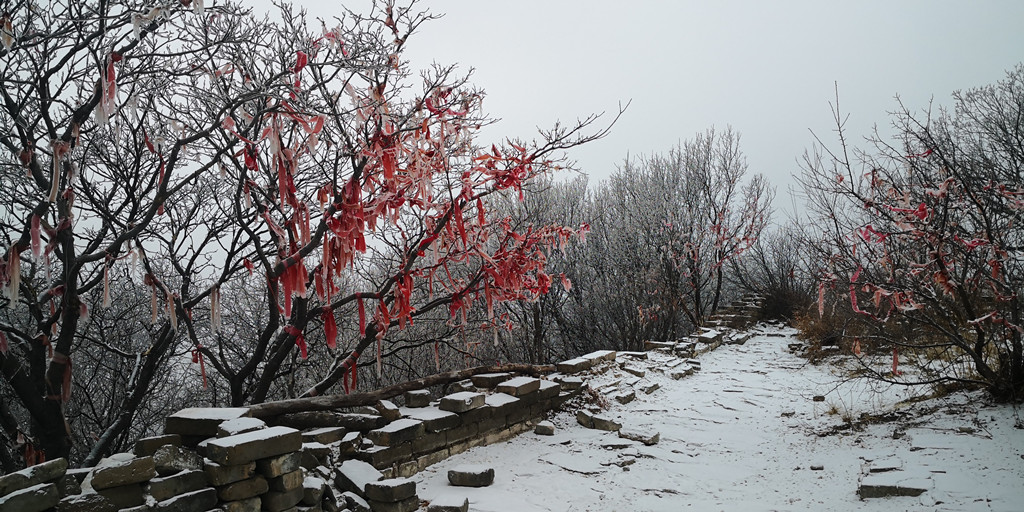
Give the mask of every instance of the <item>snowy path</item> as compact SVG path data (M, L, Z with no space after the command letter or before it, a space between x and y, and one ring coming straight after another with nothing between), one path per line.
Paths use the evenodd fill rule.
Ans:
M476 448L435 465L416 476L420 498L428 501L447 492L467 496L474 511L637 511L718 510L766 511L799 510L1011 510L1024 511L1024 431L1014 428L1010 408L982 409L982 413L937 416L924 428L911 428L894 440L895 423L871 425L861 431L820 437L813 434L842 423L840 413L876 412L911 393L906 389L873 390L861 381L838 386L828 366L814 367L786 351L792 332L766 328L776 336L756 335L744 345L727 345L701 357L703 370L678 382L649 369L645 380L657 382L662 388L649 395L638 392L636 400L623 406L615 403L601 414L616 418L627 428L661 433L660 443L648 447L610 433L582 428L568 412L555 416L556 435L546 437L527 432L505 443ZM934 488L920 496L860 500L856 493L860 477L873 460L897 458L906 471L922 476ZM446 470L464 463L491 465L497 471L493 486L477 489L449 487ZM591 380L592 387L616 378L610 373ZM670 356L652 353L650 366L657 366ZM967 435L956 429L973 425L974 431ZM826 395L825 402L813 402L813 395Z

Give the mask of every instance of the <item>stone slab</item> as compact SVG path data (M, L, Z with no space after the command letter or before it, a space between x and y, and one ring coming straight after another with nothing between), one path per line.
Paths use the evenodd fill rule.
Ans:
M403 396L406 406L414 408L419 407L425 407L429 405L432 399L431 393L427 390L414 390L403 393Z
M393 478L366 483L365 494L368 499L373 501L393 503L405 500L416 495L416 482L408 478Z
M500 373L490 373L475 375L472 377L472 381L475 386L479 388L486 388L490 389L507 380L511 377L511 374L506 372L502 372Z
M229 466L218 464L212 461L205 460L203 469L212 485L219 486L250 478L256 474L257 462L251 462L244 464Z
M155 465L153 457L133 457L127 460L116 460L111 457L101 461L93 471L91 481L92 488L98 491L109 488L145 482L156 476Z
M495 389L498 392L504 393L516 397L520 397L539 390L541 382L540 379L529 377L515 377L499 384Z
M174 413L165 420L165 434L180 434L184 436L202 436L211 437L217 435L217 428L222 422L237 418L249 416L249 408L187 408Z
M221 438L246 433L266 428L267 426L264 421L257 418L246 417L242 417L225 421L218 425L217 437Z
M426 432L438 432L459 426L462 422L462 418L458 414L433 407L427 407L425 408L402 408L401 411L404 417L422 422L424 428Z
M158 502L154 508L159 512L189 512L209 510L217 505L217 492L212 488L206 488L179 495L164 501Z
M57 480L64 476L68 467L66 459L58 458L16 471L0 477L0 496L5 496L14 492Z
M7 512L41 512L57 505L60 500L60 498L56 485L52 483L41 483L39 484L16 490L0 498L0 511Z
M495 473L492 467L481 465L471 465L467 464L455 467L447 472L447 476L450 483L455 486L468 487L483 487L490 486L494 480Z
M353 492L361 496L365 495L365 490L366 484L383 479L383 474L378 470L368 463L356 460L346 460L339 466L335 483L340 490Z
M182 444L182 437L178 434L166 434L164 435L156 436L139 439L135 444L133 452L137 457L150 456L154 454L156 450L166 445L176 446L180 447Z
M469 508L469 501L467 497L459 494L447 493L437 497L428 505L427 512L468 512Z
M303 442L317 442L325 444L330 444L342 440L348 431L343 427L322 427L303 432L302 437Z
M424 425L422 421L407 418L403 418L390 423L378 429L372 430L367 433L366 437L378 445L383 446L394 446L406 442L411 441L424 432Z
M178 495L202 489L210 485L207 475L202 470L192 470L190 471L182 471L176 474L166 477L159 477L151 479L146 490L157 501L164 501Z
M484 406L486 397L483 393L469 392L458 392L443 397L440 401L439 408L444 411L458 413L462 413Z
M273 456L298 451L302 446L301 433L297 430L289 427L278 426L241 434L212 440L207 444L206 457L222 465L238 465Z

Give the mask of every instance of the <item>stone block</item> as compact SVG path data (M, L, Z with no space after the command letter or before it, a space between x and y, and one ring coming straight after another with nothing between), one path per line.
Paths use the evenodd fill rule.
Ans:
M636 368L626 364L623 364L621 367L624 372L631 374L635 376L642 378L646 376L646 371L642 369Z
M196 436L211 437L217 435L217 428L222 422L237 418L249 416L249 408L187 408L174 413L166 419L165 428L165 434L180 434L184 436Z
M92 488L98 491L109 488L145 482L156 476L155 465L153 457L143 457L123 459L116 459L112 457L102 460L93 471L91 481Z
M161 476L166 476L182 471L199 470L203 470L203 458L196 453L192 451L173 444L167 444L156 449L152 456L156 473Z
M471 378L473 383L477 388L486 388L490 389L507 380L511 377L511 374L506 372L499 373L490 373L475 375Z
M268 492L261 497L263 510L269 512L282 512L290 509L299 503L302 499L305 491L300 487L286 492L272 491Z
M252 497L259 496L269 491L269 485L266 478L261 475L255 475L253 477L223 486L217 488L217 494L221 501L233 501L244 500Z
M447 442L447 436L445 432L440 432L430 433L428 432L418 437L411 442L412 451L416 456L435 451L445 446Z
M445 460L450 456L450 452L447 447L445 447L437 451L423 455L416 459L417 467L417 472L423 471L430 466Z
M291 452L299 451L302 444L300 431L292 428L280 426L260 430L212 440L207 444L206 457L222 465L236 465Z
M143 486L140 484L131 484L98 490L96 492L102 495L113 503L117 508L121 509L135 507L141 505L145 502Z
M167 500L158 502L154 510L161 512L186 512L203 511L208 510L216 506L217 502L217 492L212 488L206 488L176 496Z
M644 341L644 351L660 350L671 350L676 343L670 342L663 342L653 341L647 340L649 341Z
M564 376L557 379L560 385L563 390L570 391L580 389L584 386L584 381L581 377L569 376Z
M324 411L309 411L282 415L275 421L279 425L284 425L302 429L306 429L326 427L343 427L348 431L366 431L381 427L388 422L374 410L374 414L343 413Z
M553 381L541 379L540 382L540 386L538 390L538 401L544 401L557 397L561 390L561 385L558 383Z
M427 407L433 398L428 390L414 390L403 393L403 397L407 408L408 407L414 408L421 407Z
M323 479L316 477L306 476L303 481L302 485L304 494L300 504L307 506L313 506L321 504L326 489L326 483Z
M394 503L380 502L372 500L367 500L370 507L373 512L414 512L419 509L419 500L416 496Z
M282 492L288 491L302 486L305 479L305 472L300 469L280 476L268 479L270 490Z
M74 476L66 474L53 482L57 486L59 495L63 498L67 496L82 494L82 489L80 483Z
M391 476L391 478L408 478L414 476L419 471L418 467L418 463L415 459L400 463L394 468L395 470Z
M268 478L274 478L300 469L301 465L301 454L297 452L292 452L255 461L256 471Z
M478 391L476 387L471 379L466 379L461 381L451 384L450 392L454 393L457 392L476 392Z
M640 384L640 389L646 394L650 394L660 388L660 384L656 383L645 382Z
M150 456L154 454L158 448L167 445L178 446L179 448L182 444L182 440L180 434L166 434L164 435L149 437L140 439L135 443L133 453L138 457Z
M395 478L366 483L365 494L368 500L380 502L394 503L405 500L416 495L416 482L408 478Z
M599 416L594 415L586 411L577 411L577 420L579 424L587 428L609 431L617 431L621 429L621 424L609 419Z
M58 512L118 512L118 507L105 497L95 492L87 492L81 494L68 496L61 499L56 508Z
M621 351L617 353L617 356L621 356L636 360L648 360L649 356L647 352L625 351Z
M180 472L171 476L154 478L149 481L147 492L157 501L164 501L169 499L174 496L202 489L209 486L209 481L206 473L200 470L191 470Z
M250 432L266 428L266 424L262 419L247 417L242 417L224 421L218 425L217 433L217 437L221 438Z
M902 496L918 496L931 489L934 482L928 478L923 478L919 475L909 475L899 470L877 473L870 473L862 478L858 490L858 494L861 499L880 498Z
M348 432L337 444L338 453L343 456L354 454L363 440L361 432Z
M317 442L327 445L341 440L345 437L347 430L343 427L323 427L311 430L302 433L302 440L304 443L309 442Z
M68 467L66 459L58 458L4 475L0 477L0 497L10 494L19 490L35 487L41 484L56 481L65 475Z
M426 408L405 408L401 409L402 415L410 419L417 420L422 422L426 432L438 432L459 426L463 421L460 415L452 412L444 411L434 407L428 407Z
M459 427L445 431L447 438L447 442L450 444L462 441L474 436L478 433L478 423L465 423Z
M381 400L376 403L374 407L377 412L388 422L395 421L401 417L401 413L398 407L394 403L389 400Z
M207 476L211 485L220 486L239 481L253 477L256 473L257 463L253 462L237 465L221 465L211 461L205 460L203 469Z
M460 465L448 471L447 475L450 483L455 486L470 487L482 487L489 486L493 483L495 474L494 469L490 467L481 465Z
M310 469L322 465L328 465L331 451L331 448L321 443L311 442L313 443L303 443L301 450L301 465Z
M369 463L379 469L387 468L396 463L404 462L412 459L412 445L410 441L402 444L388 447L382 446L373 446L372 448L361 451L357 455L359 459Z
M0 498L0 511L7 512L41 512L57 505L60 500L59 493L55 484L51 483L40 483L40 484L18 489Z
M516 397L521 397L539 390L541 383L540 379L529 377L515 377L499 384L495 389L498 392L507 394Z
M576 358L560 362L555 364L558 371L567 374L573 374L582 372L588 369L594 365L593 361L581 358Z
M353 512L372 512L366 500L354 492L346 491L341 496L346 507Z
M221 502L220 505L224 512L259 512L262 507L262 501L260 497L254 497L249 499L226 502Z
M463 413L481 407L485 404L485 395L481 393L469 392L457 392L441 398L439 408L442 410L457 413Z
M487 405L485 399L485 405L465 412L460 414L461 420L461 424L464 425L471 423L477 423L497 415L495 409Z
M463 495L459 495L448 493L437 497L428 505L427 512L468 512L469 508L469 499Z
M617 393L612 396L614 400L621 404L626 404L633 401L636 397L635 391L630 390Z
M660 433L656 432L646 432L630 429L620 429L618 433L620 437L631 440L643 443L645 445L650 446L656 444L660 441Z
M616 357L616 351L608 350L601 350L592 352L581 357L584 359L595 361L615 361Z
M343 491L350 491L361 495L365 495L365 487L367 483L380 481L383 477L380 471L368 463L356 460L346 460L339 466L335 482L337 488Z
M385 446L394 446L402 443L411 441L424 432L424 427L423 422L407 418L403 418L390 423L378 429L372 430L367 433L366 437L378 445Z
M553 423L549 421L540 421L536 426L534 432L539 435L543 435L548 436L554 435L555 431L555 427Z

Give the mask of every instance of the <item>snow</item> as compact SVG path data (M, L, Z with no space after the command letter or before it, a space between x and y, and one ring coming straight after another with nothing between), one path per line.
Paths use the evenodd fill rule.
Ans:
M679 358L653 351L647 361L630 361L630 366L647 370L646 381L661 387L624 405L612 402L600 413L633 431L660 433L660 443L651 446L577 424L574 409L558 413L549 419L558 426L554 436L525 433L506 442L472 449L433 465L414 477L422 501L454 496L468 496L471 510L485 512L536 510L568 511L789 510L883 511L902 510L1020 510L1024 499L1024 430L1016 427L1013 407L987 404L981 392L962 393L905 406L898 402L927 392L923 389L883 386L875 382L846 378L855 365L812 365L788 351L794 330L761 325L745 345L726 345L699 357L702 370L679 380L669 378L664 366ZM447 470L466 464L484 465L496 469L495 484L485 488L455 488L448 484ZM860 499L857 493L861 480L920 485L928 489L919 496ZM628 378L625 372L612 370L590 379L590 387L598 388ZM856 421L863 415L884 415L888 420L862 422L852 429L846 420ZM825 402L813 402L815 394L826 396Z

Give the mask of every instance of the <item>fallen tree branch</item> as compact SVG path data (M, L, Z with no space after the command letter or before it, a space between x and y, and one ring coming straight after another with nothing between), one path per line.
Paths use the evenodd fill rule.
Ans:
M556 368L552 365L507 364L494 366L483 366L437 374L368 392L360 393L330 395L292 399L256 404L249 407L252 417L264 419L297 412L323 411L346 407L352 407L373 404L380 400L388 399L409 391L466 379L478 374L507 372L534 376L554 372Z

